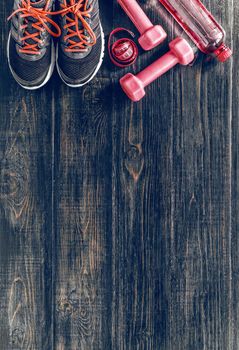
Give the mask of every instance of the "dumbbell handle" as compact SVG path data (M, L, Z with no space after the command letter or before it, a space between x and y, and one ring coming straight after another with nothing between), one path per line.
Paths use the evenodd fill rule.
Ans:
M145 87L164 74L173 67L177 64L179 63L179 61L177 57L170 51L161 57L153 63L143 70L136 75L136 77L140 79Z
M153 26L152 22L150 20L139 5L136 0L118 0L118 2L123 9L134 24L140 33L140 34L144 34L144 32Z

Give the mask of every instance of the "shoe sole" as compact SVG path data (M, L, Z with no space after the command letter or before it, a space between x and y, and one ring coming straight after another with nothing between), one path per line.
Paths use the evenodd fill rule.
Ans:
M91 76L86 82L78 84L72 84L68 83L64 80L63 73L62 73L58 64L58 48L57 46L56 55L56 65L57 71L62 81L68 86L72 88L76 88L81 87L87 84L95 77L102 65L104 56L105 48L105 41L103 29L101 23L100 24L101 35L102 43L102 48L100 57L99 62L94 72Z
M43 82L39 85L31 87L23 85L23 84L19 82L18 77L15 73L11 66L10 61L10 57L9 53L10 51L10 47L11 31L9 34L7 46L7 58L9 67L12 75L17 83L23 88L27 90L36 90L44 86L50 79L53 73L55 65L55 49L53 41L52 41L51 45L52 45L51 59L51 63L46 77Z

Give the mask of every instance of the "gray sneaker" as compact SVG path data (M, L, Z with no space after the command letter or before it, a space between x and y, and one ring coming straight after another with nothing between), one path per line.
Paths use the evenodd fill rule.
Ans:
M56 61L58 72L62 80L70 87L79 87L84 85L94 78L101 66L104 54L104 36L99 15L99 5L98 0L58 0L60 5L59 10L67 10L60 17L60 25L62 33L57 49L57 57Z
M58 25L52 21L51 16L54 0L15 0L14 5L13 12L9 19L11 18L11 27L8 40L7 51L8 62L12 74L14 78L23 88L31 90L37 89L45 85L50 78L54 69L55 59L54 42L53 44L52 36L60 36L60 29Z

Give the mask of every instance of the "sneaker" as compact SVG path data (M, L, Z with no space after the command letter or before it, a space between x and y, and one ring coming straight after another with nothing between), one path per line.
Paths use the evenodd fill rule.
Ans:
M54 45L52 37L60 37L61 31L59 27L51 18L52 11L54 0L15 0L14 5L13 12L9 19L11 19L11 28L8 39L7 52L8 61L11 72L14 78L23 88L31 90L37 89L45 85L50 78L53 72L55 61L55 54Z
M58 73L63 81L70 87L79 87L84 85L94 78L101 66L104 54L104 36L99 16L99 5L98 0L59 0L61 14L59 17L62 34L57 47L57 56L56 61Z

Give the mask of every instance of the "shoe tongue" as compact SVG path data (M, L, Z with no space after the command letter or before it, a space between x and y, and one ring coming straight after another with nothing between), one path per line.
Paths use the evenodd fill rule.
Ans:
M82 23L79 18L78 22L78 26L79 30L83 30L84 28L83 24ZM77 36L73 36L75 37L70 38L76 42L80 42L80 38ZM75 15L72 13L68 13L67 16L74 20L75 20ZM91 0L89 0L88 3L87 7L90 8L90 6L93 1ZM83 18L87 21L88 21L88 18L86 17ZM76 30L75 26L70 29ZM84 3L81 4L84 6ZM79 10L82 11L82 8ZM75 0L76 2L78 1L76 0ZM70 2L69 5L71 5Z
M33 17L28 16L30 17L27 18L29 25L27 29L27 30L29 34L33 34L37 32L39 31L32 26L31 24L37 22L38 20ZM44 8L46 4L47 0L31 0L31 6L35 8ZM31 45L36 43L35 40L31 39L27 39L26 42L26 43Z

